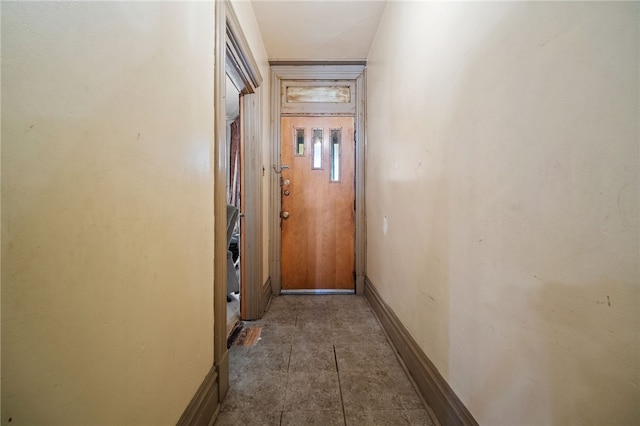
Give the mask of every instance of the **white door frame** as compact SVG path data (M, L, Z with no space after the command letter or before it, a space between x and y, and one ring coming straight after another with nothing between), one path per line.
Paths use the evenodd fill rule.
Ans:
M271 121L272 125L271 144L271 159L272 167L270 171L271 176L270 213L269 233L270 237L269 252L269 269L273 293L280 294L281 290L281 274L280 267L281 245L280 211L281 205L281 195L279 178L281 146L281 82L285 80L354 80L356 85L355 126L355 156L356 160L355 175L355 287L356 294L363 294L366 265L365 247L366 241L365 218L365 193L364 189L365 175L365 68L363 64L329 65L323 64L285 65L274 62L271 67Z

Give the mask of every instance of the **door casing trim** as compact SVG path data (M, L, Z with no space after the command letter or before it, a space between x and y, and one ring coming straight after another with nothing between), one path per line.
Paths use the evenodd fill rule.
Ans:
M282 293L281 282L280 260L281 252L280 215L281 199L279 180L279 175L275 170L281 170L280 155L281 126L280 122L281 112L281 98L280 93L282 80L356 80L355 139L355 206L355 290L356 294L362 294L364 287L364 279L366 271L366 260L365 251L366 247L365 180L365 72L365 65L324 65L271 65L271 155L270 184L271 190L269 215L270 219L269 226L269 270L274 294Z

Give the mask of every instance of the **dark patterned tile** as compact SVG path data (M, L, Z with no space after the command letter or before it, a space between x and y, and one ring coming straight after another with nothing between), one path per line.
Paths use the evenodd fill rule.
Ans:
M367 343L382 344L388 344L388 341L384 333L381 328L373 328L369 326L360 324L346 324L339 326L334 326L332 329L332 338L334 343L347 344Z
M338 367L338 371L358 371L381 370L387 370L397 374L404 374L395 352L387 343L362 342L346 344L342 343L335 343L335 351Z
M333 301L332 296L324 295L307 295L303 296L298 296L299 303L298 307L299 311L314 309L318 309L329 310L333 305Z
M277 412L233 411L224 411L219 413L214 424L216 426L280 426L281 413Z
M410 424L403 410L345 410L346 426L409 426Z
M235 377L238 374L248 374L246 373L258 374L264 371L287 371L288 369L291 350L291 345L258 345L249 347L232 346L229 355L230 374Z
M373 329L380 330L380 326L375 316L370 312L346 312L340 311L331 313L331 322L332 326L336 327L365 326Z
M262 319L256 322L257 325L272 325L276 324L281 325L295 325L297 316L297 310L275 310L269 309L264 315Z
M250 327L262 327L261 338L254 347L231 347L230 352L230 389L222 404L216 425L344 425L382 425L422 425L433 426L434 423L401 366L392 347L365 299L360 296L331 295L321 296L275 296L264 318L250 323ZM336 373L336 358L339 369Z
M342 407L340 395L340 387L337 372L333 371L320 371L311 373L303 372L289 372L286 388L285 411L305 411L328 410L340 410Z
M405 410L405 413L409 421L410 425L415 426L435 426L435 423L429 413L426 409L418 409L414 410Z
M325 343L314 343L293 345L289 366L289 371L298 372L329 371L336 371L335 357L333 345L329 342Z
M286 311L293 312L297 311L299 305L299 301L297 298L289 296L273 296L269 305L268 308L269 311Z
M296 321L296 326L307 325L318 325L323 324L330 325L332 319L332 315L330 310L326 309L306 309L299 311Z
M340 380L345 410L356 412L370 410L385 410L418 409L424 408L421 401L404 372L396 373L373 370L369 371L340 371Z
M279 325L267 324L262 327L260 339L257 345L292 345L295 327L294 325Z
M310 324L305 324L297 325L294 332L294 337L293 344L297 345L325 343L332 343L332 331L329 324L317 324L314 323Z
M349 295L341 295L339 296L334 296L335 298L331 302L331 306L332 310L337 311L350 311L348 312L362 311L369 312L370 310L369 304L363 296Z
M244 411L269 412L282 411L284 406L285 392L287 384L287 373L283 371L265 371L258 374L250 374L244 373L237 376L231 384L228 392L222 402L221 411Z
M282 416L282 421L281 426L304 426L308 425L327 426L344 426L344 418L342 410L339 410L304 411L285 411Z

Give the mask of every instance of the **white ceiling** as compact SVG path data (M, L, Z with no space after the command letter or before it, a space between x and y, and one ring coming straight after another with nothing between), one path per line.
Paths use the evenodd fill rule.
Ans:
M266 48L270 60L365 60L367 56L387 1L371 0L362 0L358 1L344 0L323 1L305 0L274 1L269 0L252 0L253 8Z

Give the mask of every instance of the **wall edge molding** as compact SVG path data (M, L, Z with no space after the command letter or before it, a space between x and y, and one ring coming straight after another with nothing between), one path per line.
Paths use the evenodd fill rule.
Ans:
M262 297L261 299L262 303L261 307L262 311L262 315L259 317L263 317L262 316L266 310L272 296L273 291L272 286L272 281L270 275L266 280L262 286Z
M442 425L463 425L478 426L477 422L469 411L448 384L431 361L418 345L393 311L386 303L368 277L365 277L364 295L385 330L396 350L401 357L424 399L429 405Z
M219 409L218 374L214 365L207 374L183 413L177 423L177 426L207 426L212 425L218 413Z

